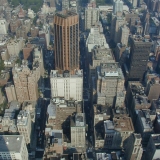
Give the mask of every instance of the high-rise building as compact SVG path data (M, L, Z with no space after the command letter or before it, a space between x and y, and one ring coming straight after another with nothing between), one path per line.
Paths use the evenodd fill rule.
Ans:
M145 155L145 159L149 160L153 160L160 159L160 151L159 147L160 141L160 134L152 134L150 137L146 150Z
M85 115L84 113L78 113L73 117L71 119L71 145L74 147L83 149L81 148L85 148L86 144L86 130Z
M150 48L152 43L151 40L144 38L143 38L140 36L135 36L131 38L130 39L131 48L130 51L130 60L128 65L129 67L129 80L143 80L145 71L146 71L148 59L149 58Z
M92 6L88 6L85 10L85 30L90 30L91 28L91 26L95 25L97 21L98 23L99 19L99 9Z
M24 60L23 59L21 67L18 67L16 64L15 66L12 70L14 83L17 97L17 99L20 103L21 102L28 100L36 101L38 98L38 89L37 80L35 75L28 67L28 62Z
M0 135L0 159L4 160L5 159L9 159L24 160L28 160L28 153L25 141L24 136L20 135Z
M9 103L10 102L16 100L17 100L15 89L14 85L10 84L12 83L7 83L6 88L5 86L6 95Z
M140 160L142 156L143 150L141 143L142 139L140 134L132 134L127 140L126 144L125 145L125 159L128 160Z
M73 75L70 74L69 71L64 71L63 74L59 74L57 70L51 70L50 76L51 90L51 97L63 97L67 100L71 100L70 99L78 101L82 101L83 97L82 98L83 92L83 74L82 70L78 70L74 72L76 73Z
M24 136L26 144L30 144L31 138L30 140L32 128L31 127L31 120L30 113L27 111L23 110L22 109L18 115L17 120L17 127L20 134Z
M69 8L69 0L62 0L62 10L68 10Z
M115 0L113 3L113 13L116 14L118 12L122 12L123 10L123 1L121 0Z
M67 70L74 74L75 69L79 69L79 18L77 13L70 11L64 10L64 11L56 13L54 17L54 39L56 40L54 45L55 49L55 68L62 73L62 71Z

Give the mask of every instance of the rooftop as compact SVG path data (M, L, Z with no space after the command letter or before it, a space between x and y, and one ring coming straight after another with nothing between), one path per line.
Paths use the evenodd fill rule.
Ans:
M58 70L51 70L50 75L51 78L56 78L54 77L61 78L70 78L83 77L83 70L76 70L74 75L71 75L69 71L67 70L62 73L64 74L60 74L59 75Z
M67 10L63 10L63 11L56 13L56 15L62 18L67 18L73 16L77 16L77 13L72 11Z
M8 152L8 151L12 152L16 152L16 153L21 151L22 143L23 136L21 135L0 135L0 152Z
M26 126L28 122L29 117L30 115L29 116L29 111L21 110L18 115L17 118L17 126Z

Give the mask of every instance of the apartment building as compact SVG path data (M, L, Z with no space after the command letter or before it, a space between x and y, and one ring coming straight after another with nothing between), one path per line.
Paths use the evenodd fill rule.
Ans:
M24 160L28 160L28 153L27 148L25 142L24 136L20 135L0 135L0 159L9 159Z
M82 149L81 150L85 148L86 146L86 129L85 114L83 113L77 113L75 116L71 117L70 123L71 131L71 143L72 147L74 147L78 149Z
M5 90L8 101L9 102L16 100L17 100L15 89L15 86L13 84L9 83L8 82L5 88Z
M141 143L142 139L140 134L139 134L133 133L135 134L131 134L129 138L127 140L125 147L125 156L126 160L140 160L142 157L143 149Z
M38 89L37 80L35 76L32 71L28 68L28 62L24 60L23 59L22 64L19 68L16 64L15 66L12 70L14 83L17 97L17 99L20 103L21 102L28 100L36 101L38 98Z
M63 74L59 74L58 71L59 70L51 70L50 76L51 90L51 97L63 97L67 100L71 100L70 99L77 101L82 101L83 97L82 98L83 92L83 71L81 70L77 70L76 69L75 74L70 74L70 72L68 71L64 71Z
M32 132L31 123L31 119L30 114L29 112L25 110L21 110L18 115L17 118L17 123L18 133L19 131L20 135L23 135L25 139L26 144L30 144L31 140L31 130Z
M24 39L22 38L18 38L20 39L11 40L7 45L7 49L10 56L14 56L18 57L19 56L19 52L21 51L24 46Z
M88 5L85 9L85 30L90 30L92 26L96 24L97 21L98 23L99 19L99 9L94 6Z

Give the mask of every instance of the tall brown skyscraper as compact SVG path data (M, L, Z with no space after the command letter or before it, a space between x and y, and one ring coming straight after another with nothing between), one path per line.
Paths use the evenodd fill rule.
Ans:
M61 72L65 70L69 70L72 74L76 73L74 71L75 69L79 69L79 18L77 14L72 11L64 10L64 11L56 13L55 17L54 18L54 30L55 48L55 68Z

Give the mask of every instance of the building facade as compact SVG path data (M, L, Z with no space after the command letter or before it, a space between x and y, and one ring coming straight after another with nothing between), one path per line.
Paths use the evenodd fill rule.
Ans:
M15 89L15 86L9 83L8 83L5 88L6 94L8 101L9 102L16 100L17 100Z

